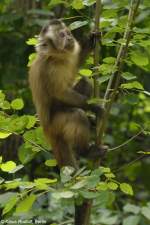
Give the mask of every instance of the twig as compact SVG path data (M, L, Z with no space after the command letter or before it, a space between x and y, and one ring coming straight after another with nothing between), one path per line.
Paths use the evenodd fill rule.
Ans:
M73 223L73 220L71 219L68 220L58 224L59 225L66 225L64 224L68 225L68 223Z
M108 149L108 152L114 151L119 149L119 148L123 147L133 140L143 132L143 130L140 131L129 139L118 146L117 146L113 148Z
M95 70L94 72L95 74L99 74L98 65L99 67L100 53L100 42L99 35L96 35L95 45L94 54L94 66ZM96 4L95 19L95 27L94 32L96 33L100 33L100 22L101 6L101 0L96 0ZM99 85L97 81L97 77L95 75L94 80L94 97L99 97Z
M115 170L114 169L114 173L118 172L117 173L124 169L125 168L129 166L134 164L135 162L140 160L144 158L145 156L146 155L141 155L143 156L140 156L137 158L126 164Z

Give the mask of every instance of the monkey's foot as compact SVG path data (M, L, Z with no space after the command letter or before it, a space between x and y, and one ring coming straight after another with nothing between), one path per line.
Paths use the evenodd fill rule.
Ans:
M95 144L91 144L89 148L88 154L88 158L89 157L93 159L100 157L100 158L104 158L107 152L108 148L108 146L106 145L102 145L98 146Z

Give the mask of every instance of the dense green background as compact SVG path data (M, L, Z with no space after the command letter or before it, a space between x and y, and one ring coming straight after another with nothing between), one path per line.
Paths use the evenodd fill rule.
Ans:
M95 170L93 174L87 170L80 171L79 182L73 178L74 172L69 168L61 172L61 180L53 157L43 136L42 130L39 126L28 85L28 56L34 52L34 40L30 40L27 45L27 40L38 34L42 25L52 17L63 18L68 25L73 29L79 42L92 27L95 10L94 0L70 0L66 1L60 0L25 0L0 0L0 90L0 140L0 155L2 155L0 177L0 203L1 219L44 219L49 224L73 224L73 196L78 195L79 203L83 198L94 198L91 224L100 225L146 225L150 224L150 137L150 78L149 74L150 70L150 0L141 1L135 24L133 35L125 62L122 75L122 84L118 90L118 94L112 108L104 141L111 148L118 146L134 137L132 141L130 141L116 150L108 153L102 165L110 168L116 176L115 179L109 170L102 173L106 175L101 175L102 183L100 184L98 178L101 172ZM102 99L104 94L120 44L123 42L122 38L127 19L130 0L104 0L103 5L100 25L102 30L100 71L99 80ZM93 62L91 54L83 66L80 74L91 77ZM131 184L121 192L114 184L106 185L107 182L118 182ZM91 161L82 160L82 165L92 169ZM99 187L98 192L90 194L89 189ZM84 179L88 179L88 185L84 185ZM77 181L77 186L70 189ZM39 180L39 178L49 178L46 180ZM134 195L132 195L131 185L134 191ZM58 179L58 184L54 178Z

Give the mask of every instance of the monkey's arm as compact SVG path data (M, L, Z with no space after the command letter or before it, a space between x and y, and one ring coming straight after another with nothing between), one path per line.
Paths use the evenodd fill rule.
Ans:
M88 97L88 98L92 97L93 88L92 85L86 77L82 77L75 85L73 88L74 90L83 95Z
M101 33L97 32L90 32L90 34L84 35L82 36L81 34L79 38L77 35L76 39L79 41L81 48L81 49L79 57L79 68L84 63L87 57L94 49L95 48L96 38L99 38L99 41L101 37ZM77 33L81 33L83 32L79 32Z
M67 105L73 107L77 107L82 108L82 107L84 108L85 107L87 103L87 99L88 99L87 97L75 91L74 89L68 88L68 89L62 92L57 94L57 97L55 94L55 98L61 102L62 102Z
M83 108L81 109L92 111L92 112L101 114L103 110L103 108L101 106L94 103L90 104L88 104L87 99L88 101L88 97L83 95L79 93L73 89L71 88L66 89L68 90L63 91L63 92L58 94L58 95L54 97L61 102L62 102L67 105L72 107Z

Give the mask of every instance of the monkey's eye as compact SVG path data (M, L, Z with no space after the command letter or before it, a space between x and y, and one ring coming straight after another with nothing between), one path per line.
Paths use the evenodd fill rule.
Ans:
M60 37L63 38L65 37L65 32L63 31L62 30L59 34Z

